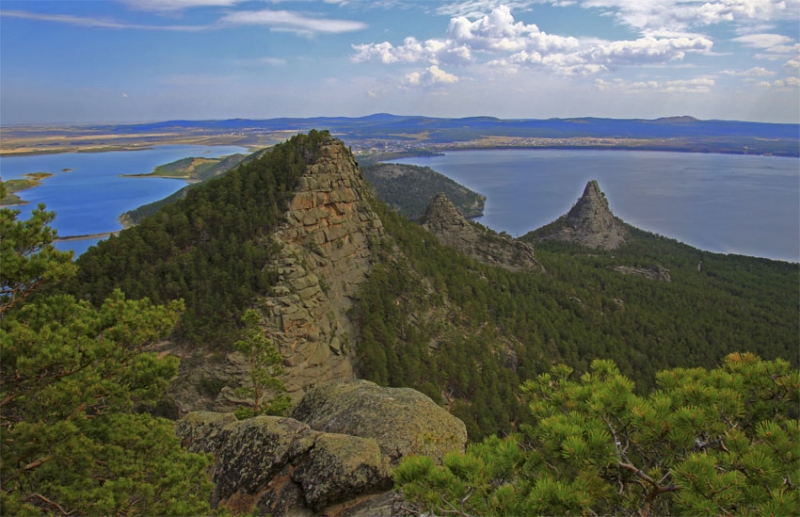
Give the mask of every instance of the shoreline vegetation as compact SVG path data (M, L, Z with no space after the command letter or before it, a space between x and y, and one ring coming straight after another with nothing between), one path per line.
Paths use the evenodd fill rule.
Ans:
M12 179L3 182L6 187L6 196L0 199L0 206L15 206L28 204L30 202L23 199L16 195L16 193L36 187L40 185L42 180L54 175L46 172L34 172L23 175L23 179Z

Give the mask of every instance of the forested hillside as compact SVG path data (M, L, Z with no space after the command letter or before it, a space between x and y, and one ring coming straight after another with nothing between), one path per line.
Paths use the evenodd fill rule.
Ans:
M729 352L751 351L766 359L784 358L797 368L800 347L798 265L753 258L705 253L677 242L631 228L632 238L613 253L554 242L537 245L536 255L548 274L512 273L475 262L438 243L428 232L381 205L380 214L391 240L387 240L355 313L361 329L357 370L364 377L383 384L412 386L442 401L442 395L452 402L451 410L466 422L471 438L512 431L512 424L529 418L517 399L519 385L561 361L584 373L594 359L613 359L623 374L634 380L641 394L653 390L657 371L678 367L715 367ZM613 267L649 268L657 265L670 270L671 283L621 273Z
M360 167L361 171L374 190L377 196L395 210L412 220L418 220L423 214L435 194L444 193L458 209L463 216L469 218L483 215L485 196L472 191L430 168L412 165L387 163L376 163Z
M206 345L228 346L233 342L239 318L257 294L268 290L270 285L269 271L264 271L264 265L273 252L267 236L281 220L299 178L314 159L320 139L328 133L312 131L307 135L299 135L275 147L267 154L199 187L190 190L185 199L165 206L153 216L144 218L136 228L102 242L78 258L79 273L67 288L82 297L98 303L119 287L131 298L148 297L156 303L183 298L187 307L177 326L177 336L185 340Z
M325 132L312 131L274 147L267 154L195 189L136 226L88 251L77 262L53 248L52 214L37 209L29 221L17 222L18 211L1 210L0 271L0 428L3 432L0 504L11 514L206 514L209 507L208 457L181 450L171 422L154 416L178 380L219 399L224 388L246 388L235 402L259 402L268 383L258 372L270 367L253 359L275 344L270 360L306 374L298 391L326 375L349 376L351 360L358 375L382 385L416 387L462 420L474 445L466 455L448 454L441 466L418 456L397 469L395 479L409 502L421 511L508 515L547 514L786 514L797 507L797 434L800 338L798 264L706 252L627 226L624 242L611 251L556 241L536 242L536 272L512 271L472 260L370 195L346 146ZM236 373L229 359L236 339L246 366ZM206 377L213 361L226 377ZM179 348L155 350L169 340ZM198 353L180 356L180 346Z
M766 360L784 358L797 368L800 345L798 265L746 257L711 254L630 227L631 238L615 251L593 250L557 242L538 243L535 252L546 274L515 273L476 262L437 241L431 233L375 200L371 201L386 230L382 242L371 245L373 268L350 313L358 334L350 336L357 375L384 385L415 387L442 403L466 422L471 439L511 431L529 415L519 400L519 385L562 361L578 371L587 371L593 359L612 359L642 394L654 388L656 371L676 367L714 367L730 352L754 352ZM185 200L166 207L136 227L86 253L78 261L79 273L70 290L98 303L119 287L131 298L148 297L158 304L182 297L187 307L174 335L181 341L225 351L236 336L240 315L274 284L273 271L263 268L274 251L266 236L280 223L298 178L312 160L322 133L297 136L258 159L191 191ZM660 267L669 271L671 283L619 272ZM337 278L320 278L324 290L337 285ZM316 246L308 244L308 261L315 260Z

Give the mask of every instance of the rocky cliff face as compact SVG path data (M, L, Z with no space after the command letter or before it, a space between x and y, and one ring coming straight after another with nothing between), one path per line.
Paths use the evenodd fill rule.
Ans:
M409 389L381 388L367 381L334 382L311 391L304 398L292 418L264 416L238 421L230 414L195 411L176 423L176 433L186 449L211 453L215 457L211 474L215 487L211 502L213 507L224 507L236 513L250 513L257 509L259 514L305 516L319 515L342 516L367 516L390 515L392 510L391 469L404 456L412 454L430 454L439 462L448 451L464 451L466 432L464 424L424 395Z
M430 231L444 244L455 248L478 261L512 271L529 271L542 269L534 254L533 247L529 244L517 241L504 234L498 234L487 228L483 228L473 224L464 218L444 194L437 194L430 203L421 221L422 225Z
M339 140L331 139L321 147L321 157L300 180L298 192L289 207L286 224L274 234L274 240L282 247L278 257L271 266L278 273L280 280L272 296L261 300L259 305L264 309L264 327L284 358L286 373L284 379L291 394L299 399L304 389L329 380L353 378L350 356L350 336L355 336L355 331L345 313L352 305L351 298L366 279L371 263L370 245L378 240L383 232L382 224L365 197L370 192L352 155Z
M610 250L618 248L628 237L628 233L622 221L614 216L610 209L605 195L600 189L596 180L592 180L587 183L582 196L567 214L553 223L533 232L535 239L549 239L580 244L587 247Z
M383 234L382 223L365 198L370 192L352 155L340 140L330 138L322 143L319 156L300 179L298 188L285 216L286 222L270 237L280 252L266 267L277 275L278 281L270 296L261 297L256 304L262 316L262 328L280 351L285 369L284 381L291 396L298 401L306 388L334 379L353 379L350 337L357 335L345 313L352 305L351 298L367 277L371 262L370 246ZM180 380L170 389L181 415L196 409L231 411L248 401L235 396L234 389L246 383L247 363L239 352L228 353L223 357L206 352L172 350L182 357Z

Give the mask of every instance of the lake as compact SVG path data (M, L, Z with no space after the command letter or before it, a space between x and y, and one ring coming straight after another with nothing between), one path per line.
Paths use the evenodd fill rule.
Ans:
M798 262L800 258L800 159L737 155L627 151L521 150L452 151L443 156L402 159L396 162L427 166L488 197L481 223L516 237L550 222L568 211L581 194L587 181L597 178L614 214L636 227L670 237L704 250L725 253L735 253ZM149 173L157 166L188 156L221 156L248 151L237 146L160 146L149 150L99 153L76 153L0 158L0 174L3 180L18 178L29 172L49 172L55 175L42 181L41 185L18 194L30 204L18 207L24 219L40 201L58 214L53 225L61 236L94 234L120 230L118 215L133 208L165 197L187 184L184 180L157 178L124 178L119 175ZM59 249L72 249L79 255L98 239L56 243Z
M633 226L681 241L695 247L713 252L742 254L796 262L800 261L800 159L762 156L637 151L549 150L481 150L449 152L442 156L400 159L395 162L429 167L472 189L487 196L484 215L476 220L491 228L518 236L551 222L568 211L581 195L588 180L596 179L605 193L614 214Z
M54 175L43 180L39 186L17 194L29 204L12 207L21 211L20 218L25 219L39 203L46 203L47 210L56 212L56 219L52 225L61 237L111 232L122 229L117 219L124 212L166 197L186 185L186 181L179 179L155 178L127 178L120 175L150 173L157 166L190 156L215 157L248 152L246 148L235 146L203 146L182 145L178 146L160 146L145 150L92 153L70 153L24 156L0 157L0 177L5 180L22 178L24 174L35 172L47 172ZM77 256L96 243L98 238L55 243L60 250L72 249Z

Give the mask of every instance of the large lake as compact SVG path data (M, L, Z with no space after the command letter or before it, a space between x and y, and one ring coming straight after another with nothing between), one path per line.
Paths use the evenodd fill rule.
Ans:
M428 166L488 197L484 216L477 220L490 227L517 236L548 223L568 211L590 179L597 179L615 214L634 226L676 239L704 250L757 256L800 262L800 160L794 158L709 154L619 151L498 150L450 152L443 156L397 160L397 162ZM155 178L123 178L121 174L150 173L156 166L189 156L220 156L247 151L235 146L164 146L142 151L97 153L78 153L0 158L0 172L3 180L19 178L27 173L40 171L54 173L39 186L19 194L31 204L18 207L24 219L40 201L58 214L54 224L60 236L93 234L120 230L117 218L123 212L165 197L185 185L183 180ZM58 242L59 249L72 249L79 255L98 240Z
M235 146L159 146L148 150L92 153L70 153L13 157L0 157L0 177L5 180L22 178L24 174L35 172L49 172L53 177L44 179L38 187L20 192L19 196L30 204L12 207L21 211L20 218L26 219L38 203L45 203L48 210L57 213L53 226L61 237L111 232L122 228L117 219L119 215L144 204L164 198L186 185L185 180L160 178L125 178L120 175L150 173L157 166L190 156L215 157L247 152L246 148ZM55 245L61 250L72 249L78 255L96 243L97 239L59 242Z
M518 236L549 223L568 211L581 195L587 181L597 179L615 215L636 227L676 239L703 250L756 256L800 262L800 159L759 156L633 151L493 150L447 152L444 156L402 159L396 162L427 166L474 190L487 196L484 216L476 220L494 229Z

